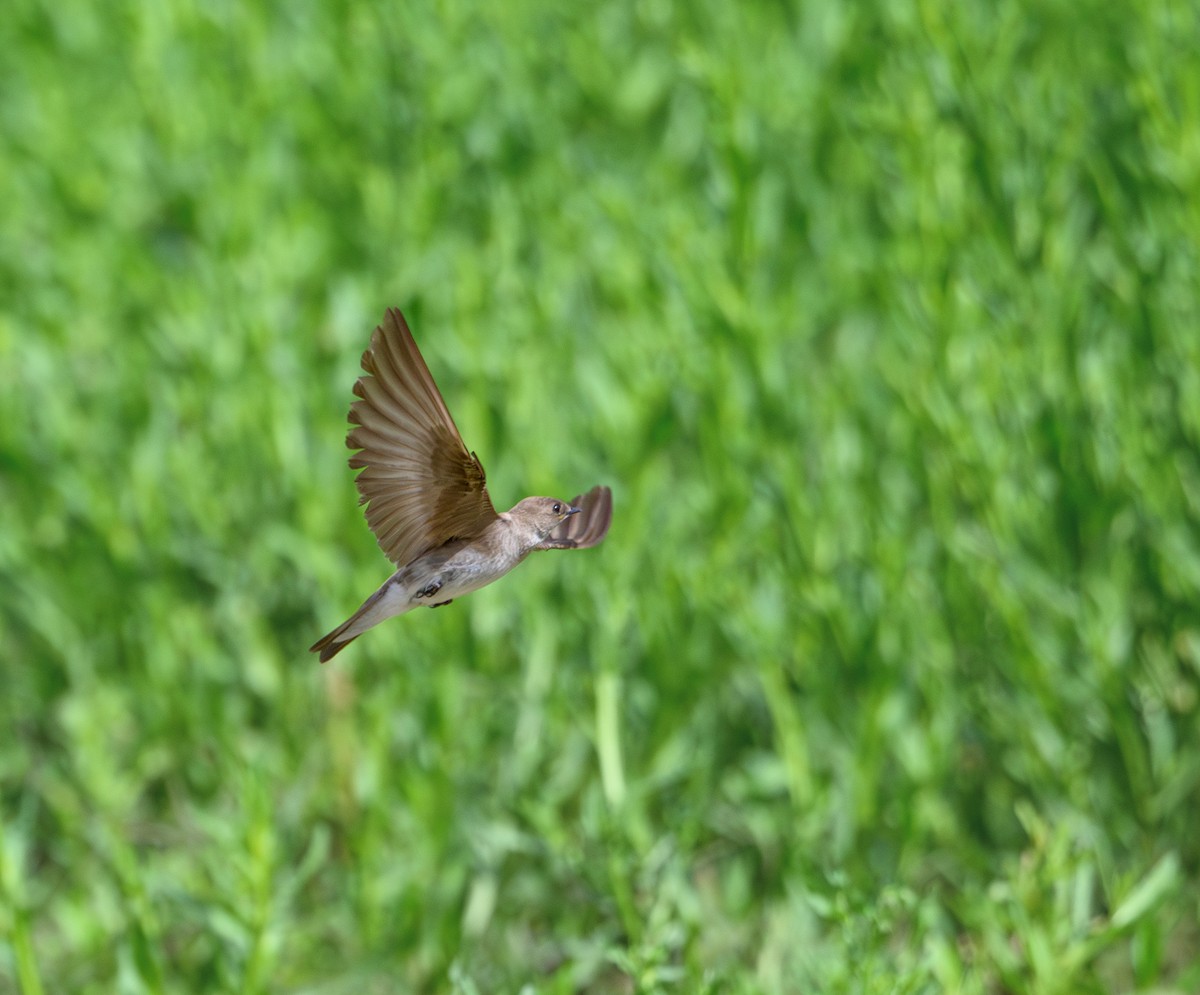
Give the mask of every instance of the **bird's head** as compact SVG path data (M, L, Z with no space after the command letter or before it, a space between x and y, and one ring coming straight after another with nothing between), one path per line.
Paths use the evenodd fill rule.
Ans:
M522 526L537 534L538 541L545 538L569 516L579 513L582 509L571 506L568 502L550 497L529 497L520 501L510 512L511 517Z

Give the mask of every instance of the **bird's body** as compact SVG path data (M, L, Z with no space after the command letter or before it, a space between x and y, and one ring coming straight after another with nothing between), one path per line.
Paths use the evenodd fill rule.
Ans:
M312 646L324 663L357 636L386 619L423 605L438 607L499 579L535 549L585 548L603 540L611 521L611 492L600 486L568 503L547 497L526 497L506 513L496 513L488 496L483 469L474 453L468 453L399 311L390 308L362 360L368 375L357 380L350 419L358 426L350 432L346 444L362 451L350 459L351 466L364 468L356 482L378 543L400 568L346 621Z
M388 618L405 613L420 606L439 607L495 581L518 565L545 537L537 531L520 525L508 512L499 516L480 537L472 541L463 539L452 540L420 556L394 573L360 608L348 621L327 636L328 645L318 650L331 656L358 635Z

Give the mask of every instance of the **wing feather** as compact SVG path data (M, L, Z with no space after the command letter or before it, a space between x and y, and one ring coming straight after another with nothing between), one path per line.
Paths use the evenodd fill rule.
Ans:
M598 485L585 494L576 496L570 504L581 509L580 513L569 516L536 548L542 549L580 549L595 546L605 538L612 521L612 500L611 491L608 487Z
M476 456L467 449L399 309L389 308L382 324L376 328L361 363L366 374L356 381L349 419L353 426L347 437L348 447L359 451L349 459L350 467L361 470L355 480L369 525L384 553L399 567L453 539L474 538L498 517L487 492L485 471Z

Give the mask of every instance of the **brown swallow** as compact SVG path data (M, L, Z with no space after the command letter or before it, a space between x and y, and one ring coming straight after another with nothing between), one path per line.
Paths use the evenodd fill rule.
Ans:
M421 606L438 607L493 582L514 568L534 549L582 549L598 544L607 535L612 515L611 489L600 485L568 502L549 497L526 497L505 513L497 513L488 494L484 470L474 452L468 451L399 309L389 308L361 361L366 374L356 381L349 419L354 426L347 436L347 447L359 450L349 461L351 468L362 469L355 480L369 525L383 551L398 569L349 619L310 647L325 662L362 633L388 618Z

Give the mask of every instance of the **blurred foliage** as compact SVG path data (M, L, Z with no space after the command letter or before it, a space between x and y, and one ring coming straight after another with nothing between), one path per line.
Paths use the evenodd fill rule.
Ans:
M1187 4L982 2L504 4L11 2L3 20L0 200L0 992L1028 992L1196 989L1200 984L1200 333L1200 23ZM603 547L534 558L512 577L453 606L386 623L322 670L305 649L387 577L344 465L344 416L361 349L388 304L402 306L469 445L481 454L497 504L611 483L617 519Z

